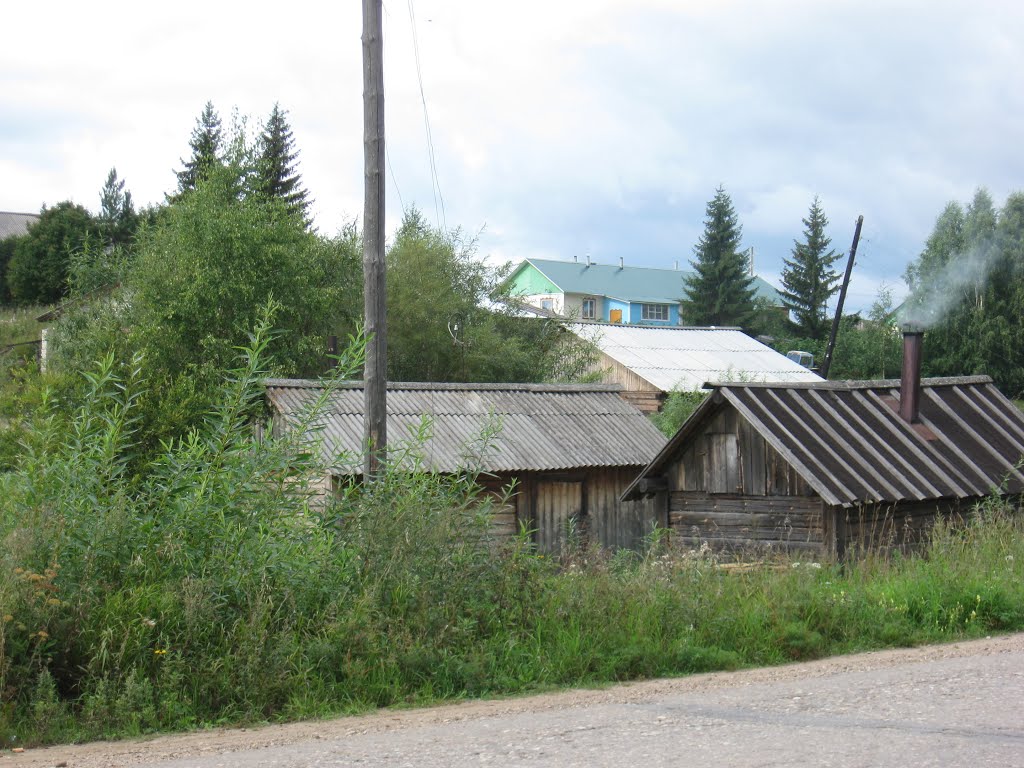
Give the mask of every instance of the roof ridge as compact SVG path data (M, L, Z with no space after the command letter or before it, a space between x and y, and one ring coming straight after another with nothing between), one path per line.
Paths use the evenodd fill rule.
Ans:
M474 383L452 382L399 382L389 381L386 385L388 390L397 391L405 390L424 391L503 391L569 393L618 393L622 391L622 386L618 384L518 383ZM316 389L323 388L327 383L314 379L290 379L271 378L263 380L266 388L299 388ZM334 387L340 389L361 389L365 387L364 380L353 380L333 383Z
M689 331L743 331L742 327L736 326L693 326L671 325L656 325L640 323L613 323L606 321L575 319L562 317L567 325L582 325L609 328L624 328L650 330Z
M829 380L805 382L705 382L704 388L762 388L785 389L828 389L841 390L899 388L901 384L901 379L881 379L877 380ZM992 384L994 379L986 375L972 375L956 377L934 377L921 379L921 385L927 387L964 385L971 384Z
M680 268L666 267L653 267L649 266L624 264L622 265L597 262L592 260L589 264L585 262L577 261L569 261L561 259L541 258L531 258L526 258L526 261L535 262L544 262L594 267L609 267L615 269L638 269L653 270L684 273L688 271Z

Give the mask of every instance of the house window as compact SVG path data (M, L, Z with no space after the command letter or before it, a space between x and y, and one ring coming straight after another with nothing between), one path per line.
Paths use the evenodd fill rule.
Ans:
M669 313L669 306L661 304L641 304L641 319L644 321L657 321L668 322L670 318Z
M541 300L541 308L549 311L553 311L554 307L554 302L552 298L546 298Z
M597 314L596 303L596 299L592 298L584 298L582 304L582 319L596 319Z

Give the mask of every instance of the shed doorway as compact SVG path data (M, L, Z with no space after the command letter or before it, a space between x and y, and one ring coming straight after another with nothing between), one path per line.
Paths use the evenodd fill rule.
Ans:
M536 543L538 552L549 555L558 555L568 540L571 531L582 535L581 525L583 512L583 480L559 480L538 482L535 510Z

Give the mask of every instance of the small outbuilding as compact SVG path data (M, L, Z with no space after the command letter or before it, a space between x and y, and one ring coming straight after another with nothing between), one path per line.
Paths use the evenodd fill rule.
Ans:
M623 500L660 499L674 539L691 544L705 543L724 551L767 549L841 555L854 550L911 547L920 542L938 515L966 514L976 502L993 494L1019 496L1024 490L1024 416L985 376L919 379L920 334L905 357L902 380L792 383L725 383L712 385L712 393L623 494Z
M637 325L616 325L603 323L574 323L566 326L571 332L594 345L599 352L590 369L604 382L623 386L623 395L648 414L659 410L667 395L674 390L693 391L701 389L706 382L736 381L777 382L820 382L822 377L734 327L685 327Z
M414 454L424 468L438 473L457 473L479 468L484 492L496 494L507 488L513 489L506 505L495 514L495 533L510 536L525 527L531 530L540 552L557 553L570 527L606 548L639 548L655 526L665 527L665 504L657 496L625 501L620 498L628 485L665 445L665 438L638 409L618 396L621 388L602 385L389 383L387 390L387 431L390 454L401 456L400 444L411 447L406 466ZM344 478L360 475L363 440L364 386L362 382L341 383L331 394L321 424L321 449L331 469L323 481L324 493ZM320 382L301 380L271 380L265 383L272 432L282 434L323 392ZM426 438L415 442L425 423Z

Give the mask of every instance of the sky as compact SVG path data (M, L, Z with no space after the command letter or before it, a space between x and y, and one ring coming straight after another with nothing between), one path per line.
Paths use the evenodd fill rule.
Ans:
M384 5L388 233L395 231L404 209L416 205L433 224L476 237L478 254L496 263L539 257L658 267L687 266L704 225L706 205L720 185L731 196L758 273L776 285L815 195L828 217L833 249L847 254L858 214L865 220L846 309L868 309L883 285L904 296L903 269L919 254L939 212L952 199L965 204L984 185L998 204L1024 187L1024 87L1024 3L987 1L756 0L517 0L391 0ZM114 166L139 205L157 202L174 187L196 119L211 100L228 126L235 114L254 132L276 103L287 110L318 229L326 235L361 217L363 188L361 7L358 2L260 2L88 3L57 1L6 7L4 41L0 53L0 211L32 212L69 198L97 212L100 188Z

